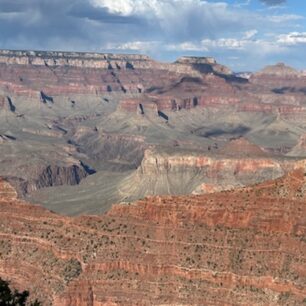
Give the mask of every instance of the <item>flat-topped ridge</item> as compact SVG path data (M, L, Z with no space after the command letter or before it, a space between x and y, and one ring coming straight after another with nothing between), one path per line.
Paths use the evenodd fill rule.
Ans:
M188 56L185 56L178 58L175 63L184 64L208 64L212 65L213 64L217 64L217 61L212 57L202 57Z
M148 55L134 54L124 54L104 53L82 52L78 52L56 51L43 51L21 50L0 50L0 57L36 57L48 59L52 58L59 59L63 58L74 59L98 60L135 60L150 61L151 59Z
M0 50L0 64L11 65L18 65L38 67L38 66L57 67L67 67L88 68L112 70L127 70L139 69L156 70L165 70L180 74L189 74L193 76L201 76L201 73L212 73L225 75L229 75L232 73L230 69L217 63L216 60L210 57L183 57L172 63L159 62L152 59L149 56L140 54L126 54L104 53L78 52L54 51L42 51L20 50Z

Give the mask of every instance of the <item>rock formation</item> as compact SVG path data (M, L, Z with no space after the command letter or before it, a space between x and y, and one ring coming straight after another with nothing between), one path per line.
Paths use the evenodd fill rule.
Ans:
M306 154L306 136L305 134L301 136L296 146L293 147L287 155L290 156L305 156Z
M8 178L20 195L57 211L66 213L99 212L107 210L114 201L133 199L152 194L185 194L224 189L246 185L277 177L304 164L305 156L302 149L297 148L299 140L306 132L305 76L291 68L281 64L269 67L260 72L249 75L236 74L210 57L183 57L172 63L160 63L144 55L127 55L69 52L17 51L1 50L0 58L0 176ZM65 196L65 205L59 205L63 199L56 199L58 195Z
M119 190L123 198L132 200L150 195L192 194L210 193L216 191L232 189L238 187L250 185L261 182L267 179L271 179L283 176L286 173L295 169L306 169L306 160L276 159L266 153L256 146L240 139L231 142L230 145L226 145L221 154L216 154L199 155L189 152L185 154L169 154L153 151L150 149L146 150L141 164L137 170L122 181L119 186Z
M29 290L32 297L43 301L43 305L146 305L150 304L179 305L302 305L306 300L305 259L306 246L304 237L306 233L305 178L303 171L298 170L283 178L243 189L200 196L178 197L150 197L135 203L115 205L107 214L101 216L61 217L42 208L17 200L15 190L3 180L0 184L0 277L11 281L16 288Z
M278 64L265 67L264 69L256 73L256 76L269 75L273 77L273 76L282 77L297 77L301 76L301 73L295 69L282 63L278 63Z

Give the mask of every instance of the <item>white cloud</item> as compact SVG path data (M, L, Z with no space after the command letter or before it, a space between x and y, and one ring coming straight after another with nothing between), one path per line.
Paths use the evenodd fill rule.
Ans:
M202 45L209 49L215 48L234 49L242 49L246 43L248 41L241 39L243 40L241 40L234 38L223 38L214 40L209 39L205 39L201 41Z
M110 13L126 16L141 14L144 14L149 12L153 12L158 13L158 11L161 5L159 5L165 1L150 0L152 1L142 0L90 0L93 6L98 7L107 8Z
M97 8L101 8L105 9L111 14L129 17L138 17L144 20L151 25L151 33L159 30L159 35L167 36L169 40L175 40L179 37L187 38L191 36L201 38L205 35L215 35L219 32L230 31L241 26L241 20L246 19L245 14L241 14L224 2L211 2L200 0L111 0L89 0Z
M300 15L290 14L283 14L281 15L276 15L268 16L268 18L271 22L276 23L284 23L294 21L300 20L304 19L304 17Z
M171 14L171 9L176 9L175 13L177 13L183 9L190 8L197 8L201 9L210 7L211 8L225 9L229 6L226 2L222 2L210 3L206 1L200 0L88 0L96 7L100 7L107 8L109 12L126 16L141 14L145 14L153 16L161 17Z
M208 50L209 49L202 44L199 44L192 42L184 42L180 43L167 45L166 46L167 51L186 51L207 52Z
M293 45L302 44L306 44L306 32L291 32L291 33L279 35L278 38L278 43L280 43L286 45Z
M258 35L258 32L255 28L254 30L250 30L245 32L244 34L244 38L247 39L249 39L253 38L257 33Z
M154 50L159 49L162 51L173 51L177 52L180 51L185 52L194 51L198 52L205 51L209 50L202 44L195 43L191 42L173 43L164 43L160 41L133 41L131 42L127 42L119 44L112 44L110 43L105 46L104 45L104 49L111 50L134 51L145 53Z
M239 64L244 62L249 66L258 66L260 62L286 61L303 62L305 47L305 32L304 17L290 13L288 9L284 7L281 14L275 8L271 10L269 5L260 10L254 10L253 6L248 4L256 0L238 0L232 1L222 0L71 0L0 0L0 28L6 31L0 31L0 48L43 49L57 49L82 51L93 51L108 52L112 50L122 53L131 51L141 53L145 53L157 59L170 60L182 55L203 55L215 56L222 62L230 58L240 58ZM269 0L265 3L274 4L280 0Z
M134 41L130 42L126 42L124 43L114 44L110 43L105 46L104 49L113 50L133 51L145 52L153 49L159 46L161 42L157 41Z
M237 58L237 54L251 54L262 57L272 54L278 54L289 50L288 48L277 39L277 37L268 40L262 39L254 39L252 35L248 34L249 38L245 35L241 38L204 39L198 42L187 41L175 43L170 43L159 41L135 41L118 44L108 44L103 48L110 50L131 51L135 51L143 53L149 52L154 53L157 49L161 52L167 51L182 52L189 52L193 51L198 53L199 52L203 54L213 54L216 52L222 53L231 51L236 53L231 56Z

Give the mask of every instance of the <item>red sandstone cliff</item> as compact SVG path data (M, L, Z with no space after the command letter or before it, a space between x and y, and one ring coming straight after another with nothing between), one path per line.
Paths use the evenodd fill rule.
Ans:
M281 179L267 182L251 188L202 196L147 198L132 204L117 204L104 216L86 216L74 218L60 217L38 206L33 206L17 200L15 191L3 180L0 185L0 276L11 281L18 288L27 289L47 305L139 305L301 305L306 302L305 235L306 231L305 180L304 173L298 170Z
M191 109L197 107L223 109L224 106L233 107L238 111L245 112L264 112L297 115L301 113L305 114L304 98L305 76L291 68L281 64L269 67L258 73L251 76L249 80L235 76L228 68L219 64L212 58L183 57L172 63L160 63L142 55L126 55L64 52L14 51L0 50L0 89L8 95L24 96L34 99L39 99L42 92L50 97L65 96L75 94L100 96L106 94L115 93L139 95L134 100L129 97L122 100L121 109L129 111L137 111L138 104L143 104L144 109L156 108L161 111L177 111L183 109Z

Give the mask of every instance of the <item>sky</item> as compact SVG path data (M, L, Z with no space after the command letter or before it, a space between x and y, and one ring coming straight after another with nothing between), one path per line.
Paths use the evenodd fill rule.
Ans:
M298 69L306 69L306 0L141 0L0 0L0 49L41 50L84 51L107 53L137 53L146 54L157 60L171 62L183 55L202 56L211 56L236 71L256 71L267 65L283 62Z

